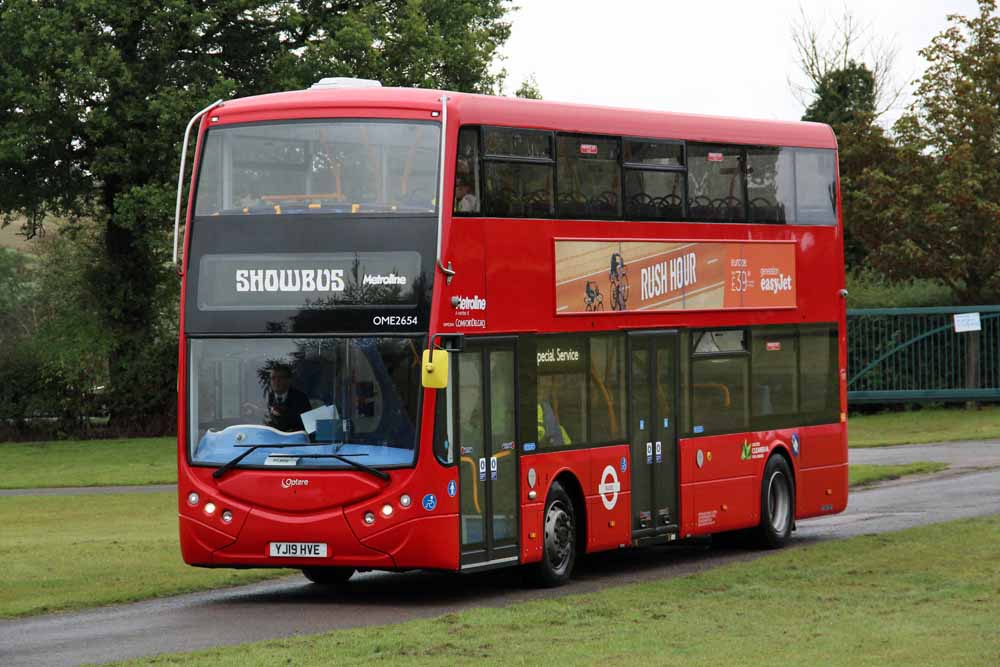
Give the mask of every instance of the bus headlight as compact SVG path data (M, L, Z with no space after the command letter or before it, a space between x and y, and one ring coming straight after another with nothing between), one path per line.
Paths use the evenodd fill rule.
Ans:
M221 519L223 523L227 524L231 523L233 519L233 515L231 511L226 510L221 513Z
M384 517L390 517L393 512L393 508L390 504L386 504L381 508L381 512Z
M204 512L208 515L213 515L216 510L216 506L213 502L208 502L204 507Z
M407 494L403 494L400 498L400 506L404 508L409 508L412 502L411 497Z
M200 501L200 498L197 492L190 492L187 497L187 501L190 506L194 507L198 505Z
M371 512L366 512L363 519L365 524L369 526L375 524L375 515Z

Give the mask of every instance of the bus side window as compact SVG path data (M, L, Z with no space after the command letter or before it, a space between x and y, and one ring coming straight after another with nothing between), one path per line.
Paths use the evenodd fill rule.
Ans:
M455 175L454 213L474 214L480 212L480 208L478 142L478 128L462 128L459 133L458 152L455 171Z
M836 201L836 156L834 151L829 149L817 149L813 150L797 150L795 156L796 208L796 222L800 224L836 226L837 222Z
M694 434L711 434L739 432L747 429L749 425L748 396L749 357L744 329L697 332L693 340L694 346L690 367L691 377L691 410Z
M733 222L745 220L743 169L744 160L742 147L737 146L688 143L688 191L689 203L688 214L690 219L694 220L714 222Z
M621 170L619 162L620 140L614 137L559 135L557 141L557 180L559 193L558 216L564 218L608 219L621 218Z
M626 434L625 347L625 338L616 334L590 337L589 392L590 439L594 443L609 442L624 438Z
M791 223L795 221L794 151L786 148L766 147L749 147L747 151L747 188L749 204L749 218L751 222L770 223Z

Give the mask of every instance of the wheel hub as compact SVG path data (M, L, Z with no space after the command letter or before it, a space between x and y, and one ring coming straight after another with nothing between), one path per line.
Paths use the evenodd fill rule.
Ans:
M574 533L571 519L561 502L555 502L550 506L545 519L545 544L546 556L555 571L562 572L568 565L569 559L574 538Z
M775 472L770 479L768 490L768 510L772 529L777 533L782 534L787 530L791 510L790 493L787 480L781 472Z

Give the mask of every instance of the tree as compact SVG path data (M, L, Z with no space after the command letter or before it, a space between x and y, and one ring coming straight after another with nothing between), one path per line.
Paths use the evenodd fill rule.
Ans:
M883 169L897 161L896 148L892 140L875 120L873 114L855 114L851 120L833 126L838 138L838 150L844 230L845 265L848 271L858 272L869 268L868 257L871 247L866 239L866 230L874 228L879 211L871 202L869 171Z
M843 216L845 228L845 262L849 271L863 268L868 249L854 230L869 224L874 211L867 205L860 178L866 169L893 159L891 142L882 129L875 121L876 111L875 76L864 64L849 60L844 68L827 71L817 85L813 100L802 117L804 121L821 122L831 125L838 138Z
M814 100L807 108L802 120L826 123L836 127L844 124L869 121L875 114L876 97L875 92L875 78L871 71L863 64L849 60L844 68L828 71L819 81L814 91Z
M904 90L904 86L896 84L893 73L897 49L893 41L880 39L873 35L870 25L861 24L845 6L842 16L834 25L831 33L807 17L804 6L800 6L799 20L792 25L791 35L801 73L806 79L805 85L788 79L793 93L805 107L811 107L814 98L820 96L823 88L854 85L871 86L872 111L877 119L897 103ZM850 98L867 97L868 92L858 89ZM867 71L867 76L861 72L861 68Z
M33 261L29 255L7 248L0 247L0 320L0 349L16 346L25 338L29 337L37 329L39 317L37 298L38 288L37 282L34 278Z
M181 135L190 115L214 99L308 86L322 76L354 76L380 79L387 85L432 86L472 92L491 92L497 80L489 71L497 49L508 38L507 0L343 0L339 2L251 0L91 0L76 2L9 0L0 3L0 182L0 210L7 225L15 215L24 215L24 232L30 235L54 215L74 222L87 218L100 226L103 256L90 274L101 317L112 341L109 357L113 392L130 408L128 375L141 372L143 351L149 348L163 300L175 298L176 282L166 262Z
M919 82L913 103L894 127L898 146L897 159L863 174L870 208L875 212L871 224L859 230L871 249L870 258L874 266L893 278L937 277L947 284L962 304L981 304L1000 297L1000 22L996 0L979 0L979 16L949 15L949 26L919 53L930 63Z
M522 81L520 86L515 93L515 96L519 98L540 100L543 99L535 76L532 74Z

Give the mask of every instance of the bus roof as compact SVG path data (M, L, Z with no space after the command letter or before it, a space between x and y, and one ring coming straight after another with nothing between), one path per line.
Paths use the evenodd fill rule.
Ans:
M807 122L748 119L621 108L461 93L446 92L450 99L449 112L462 124L507 126L577 133L615 135L708 142L836 149L837 141L829 125ZM306 90L277 93L230 100L214 113L222 123L245 122L275 119L320 117L336 109L352 108L431 112L440 108L440 98L444 91L412 88L318 88Z

